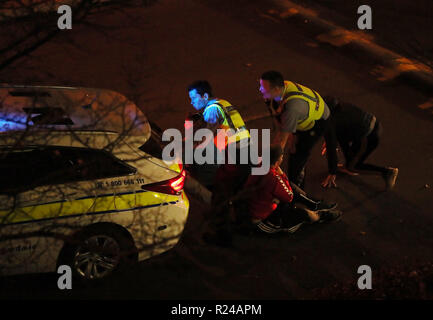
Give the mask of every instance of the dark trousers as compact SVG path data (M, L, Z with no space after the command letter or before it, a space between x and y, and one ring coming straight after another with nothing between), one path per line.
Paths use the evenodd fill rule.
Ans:
M309 222L310 219L306 211L300 208L295 207L293 203L283 203L278 205L278 206L263 222L270 222L274 225L283 228L289 228L297 225L303 222Z
M346 165L352 163L355 158L359 158L353 166L353 168L357 170L377 172L383 174L387 173L388 169L384 167L371 164L367 163L364 163L370 155L378 146L380 141L380 137L382 132L382 126L378 120L377 120L374 128L371 133L367 137L367 142L365 147L363 149L362 143L362 139L357 139L351 142L352 143L346 142L341 143L341 148L346 160Z
M292 182L290 182L291 188L292 186L293 196L293 203L299 203L303 204L309 209L315 211L317 210L317 206L320 202L319 200L315 199L307 194L307 193L298 186Z
M218 170L221 165L216 164L217 162L217 153L222 154L221 153L214 144L213 146L214 150L214 164L200 164L202 165L194 164L192 167L191 171L194 177L211 191L213 190L215 184L219 182L215 181L216 178L216 174ZM224 151L224 164L229 164L229 159L237 165L240 169L242 171L246 173L251 171L251 163L249 153L249 145L243 148L245 149L234 148L234 154L229 154L228 147ZM247 164L241 164L241 154L247 154Z
M212 186L212 207L210 219L210 229L218 235L231 240L233 223L236 218L235 208L241 200L238 200L231 203L231 199L237 194L242 191L243 186L251 173L251 163L239 164L241 151L242 150L236 149L236 154L231 156L236 156L236 164L228 164L229 156L226 148L225 164L220 165L218 168L219 172L214 175L214 182ZM230 174L223 174L226 167L230 167L234 166L235 170L230 170Z
M292 181L303 189L304 189L305 175L305 166L313 148L323 135L328 125L329 117L327 120L321 119L315 122L315 124L313 128L307 131L298 131L296 134L297 139L296 148L296 152L290 155L289 159L288 168L288 176L290 181Z

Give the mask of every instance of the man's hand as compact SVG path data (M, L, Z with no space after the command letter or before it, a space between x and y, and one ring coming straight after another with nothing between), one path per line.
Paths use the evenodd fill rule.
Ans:
M336 175L334 174L329 174L324 180L321 185L325 188L328 187L330 188L333 187L337 188L336 179Z

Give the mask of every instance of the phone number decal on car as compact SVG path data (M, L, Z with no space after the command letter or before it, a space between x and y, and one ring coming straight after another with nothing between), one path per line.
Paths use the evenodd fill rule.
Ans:
M96 182L96 188L110 187L114 187L124 185L144 184L145 180L141 178L138 178L134 179L130 179L106 181L100 182L102 181Z

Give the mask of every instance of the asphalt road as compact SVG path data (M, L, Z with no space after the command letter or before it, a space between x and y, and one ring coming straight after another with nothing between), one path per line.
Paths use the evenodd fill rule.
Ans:
M433 239L432 198L433 174L432 112L417 107L432 97L395 81L379 82L372 72L376 67L329 46L320 44L303 33L302 26L275 19L266 14L266 2L252 1L190 1L162 0L152 7L101 15L94 20L104 26L97 29L79 26L40 48L8 69L0 71L0 79L9 83L31 83L99 87L117 90L136 100L151 119L156 119L162 128L181 127L186 113L192 109L187 98L186 86L195 79L209 79L217 95L237 105L244 118L251 119L265 112L258 90L258 76L269 68L280 70L287 78L311 87L323 94L334 94L375 114L385 128L380 148L371 156L371 162L398 167L400 172L395 190L383 193L384 181L376 177L338 177L339 189L323 190L318 183L326 176L326 162L316 147L308 166L307 191L319 197L337 201L344 214L343 219L336 223L309 227L293 235L263 236L236 236L234 247L229 249L205 245L201 240L203 213L208 208L196 201L192 201L190 217L182 239L176 248L162 255L141 263L127 275L96 288L74 289L68 292L61 292L55 288L55 275L20 276L2 279L1 298L27 298L204 299L312 299L316 288L329 287L338 282L357 282L359 265L369 265L374 271L398 265L410 265L433 260ZM250 128L270 128L270 119L260 119L247 122Z
M349 29L357 30L357 21L360 15L357 12L358 7L364 4L370 5L372 12L372 16L373 28L368 33L374 37L375 41L385 47L412 59L416 59L425 63L431 66L433 65L433 39L429 34L433 26L433 3L428 0L419 0L413 1L401 0L397 1L387 0L377 1L368 3L364 1L358 0L347 1L341 0L294 0L298 3L318 12L321 16Z

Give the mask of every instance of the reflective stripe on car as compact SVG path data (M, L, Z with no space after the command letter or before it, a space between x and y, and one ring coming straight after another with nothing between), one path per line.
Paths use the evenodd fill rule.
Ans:
M87 197L69 201L65 200L17 208L13 211L7 210L0 210L0 219L3 220L3 224L11 224L35 222L46 220L70 217L84 215L104 214L129 211L172 204L179 202L179 196L139 190L136 192L125 193L117 195L113 194L94 197Z

